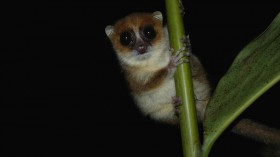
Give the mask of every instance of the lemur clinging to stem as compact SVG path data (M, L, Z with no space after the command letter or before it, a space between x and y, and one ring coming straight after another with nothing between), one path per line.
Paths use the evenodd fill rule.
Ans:
M167 27L163 25L163 17L161 12L157 11L153 13L133 13L117 21L114 26L109 25L104 30L111 41L121 66L123 70L135 102L144 115L149 116L154 120L170 124L178 124L178 118L177 110L178 100L176 94L174 80L174 73L178 65L184 63L181 59L184 55L189 55L189 61L191 68L193 83L194 94L196 99L196 104L197 116L200 123L203 123L204 113L211 94L211 89L204 69L198 58L189 52L185 52L182 48L172 56L170 49ZM242 119L233 127L232 131L234 132L268 144L273 144L280 145L280 131L260 124L247 119Z

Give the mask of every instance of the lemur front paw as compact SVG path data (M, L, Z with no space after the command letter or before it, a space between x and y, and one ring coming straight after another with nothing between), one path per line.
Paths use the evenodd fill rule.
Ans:
M168 67L169 74L172 74L169 76L173 76L178 66L179 65L184 63L188 63L190 61L186 58L182 58L185 57L189 57L191 53L190 52L190 46L189 37L184 35L181 41L183 45L179 50L174 53L173 54L174 50L173 48L170 48L169 52L170 54L170 61Z

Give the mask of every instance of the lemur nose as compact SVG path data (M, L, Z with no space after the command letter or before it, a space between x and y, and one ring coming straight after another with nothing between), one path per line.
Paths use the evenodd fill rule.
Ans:
M137 41L134 48L139 54L143 54L147 52L147 47L148 47L147 43L143 42L145 41L140 40L138 41Z
M144 44L142 44L138 46L138 50L137 51L141 54L145 53L147 49L147 46Z

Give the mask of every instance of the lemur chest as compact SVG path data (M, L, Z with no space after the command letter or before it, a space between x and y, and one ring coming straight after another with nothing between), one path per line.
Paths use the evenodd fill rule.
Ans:
M171 79L166 80L160 86L150 91L145 92L140 94L133 94L135 100L139 107L145 110L146 109L158 108L167 104L173 103L172 102L172 97L176 95L174 79L173 78Z

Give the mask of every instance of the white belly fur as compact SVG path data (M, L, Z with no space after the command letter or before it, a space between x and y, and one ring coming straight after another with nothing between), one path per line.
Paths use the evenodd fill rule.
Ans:
M134 97L136 102L141 111L146 115L151 116L153 119L169 123L177 123L178 119L178 118L175 114L175 109L173 104L172 103L172 97L176 95L174 79L167 79L161 86L148 92L142 93L144 94L134 95Z

